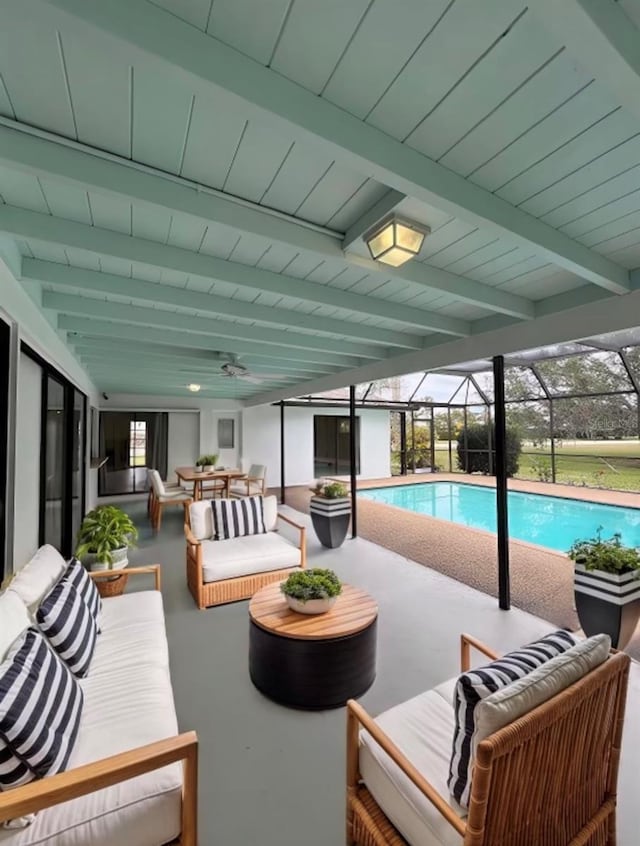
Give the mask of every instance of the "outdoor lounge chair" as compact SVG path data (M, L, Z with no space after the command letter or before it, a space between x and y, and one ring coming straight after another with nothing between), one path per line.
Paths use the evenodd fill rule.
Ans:
M452 700L454 679L373 719L352 699L348 704L347 755L347 844L361 846L573 846L616 846L615 814L618 769L630 658L623 653L611 653L604 661L543 702L479 741L473 761L468 814L450 796L447 787L447 767L453 740L454 714ZM498 657L491 649L462 634L462 672L469 669L469 646L473 646L493 660Z

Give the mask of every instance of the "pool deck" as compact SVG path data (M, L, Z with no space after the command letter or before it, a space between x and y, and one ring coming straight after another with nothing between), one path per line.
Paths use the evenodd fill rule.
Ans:
M361 536L397 553L493 596L497 596L496 547L495 534L361 498L358 503L358 529ZM519 540L510 540L511 598L514 605L562 627L577 630L579 625L573 604L573 567L566 555ZM622 506L640 507L640 495L636 494L530 481L509 480L510 490L549 495ZM437 473L358 481L358 489L449 481L495 487L495 478L472 475ZM292 487L286 489L286 503L306 513L311 493L307 487ZM634 658L640 660L640 625L627 649Z

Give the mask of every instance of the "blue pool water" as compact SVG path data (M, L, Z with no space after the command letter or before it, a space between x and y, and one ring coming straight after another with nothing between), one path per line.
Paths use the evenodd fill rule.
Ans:
M623 544L640 548L640 509L607 505L550 496L510 491L508 495L509 530L510 537L565 552L576 539L594 536L599 526L603 526L603 537L607 538L616 532L621 532ZM468 484L449 482L426 483L364 490L358 492L358 496L479 529L496 532L496 498L494 489Z

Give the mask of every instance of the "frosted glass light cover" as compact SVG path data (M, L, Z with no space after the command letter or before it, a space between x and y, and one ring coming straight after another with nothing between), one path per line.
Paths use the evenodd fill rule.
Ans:
M385 228L371 238L368 243L369 248L374 259L376 259L386 251L394 246L394 230L393 223L389 223Z
M414 257L413 253L399 247L395 246L379 256L378 261L396 267L400 266Z
M396 245L401 248L408 250L414 255L419 253L426 234L422 232L405 225L400 222L396 222Z
M378 229L363 237L374 260L396 267L404 263L419 253L425 236L430 230L426 227L399 219L394 216L389 219Z

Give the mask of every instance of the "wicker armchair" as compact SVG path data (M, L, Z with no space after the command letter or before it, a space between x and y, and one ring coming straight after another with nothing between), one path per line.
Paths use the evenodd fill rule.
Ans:
M348 702L347 753L347 843L351 846L409 846L383 812L359 774L360 727L364 728L452 828L445 841L435 838L410 845L419 846L453 842L465 846L616 846L616 802L618 769L630 658L623 653L612 653L607 661L558 694L479 743L476 753L468 815L464 817L432 786L356 701ZM492 659L499 657L484 645L462 634L462 671L469 669L469 646L473 646Z

